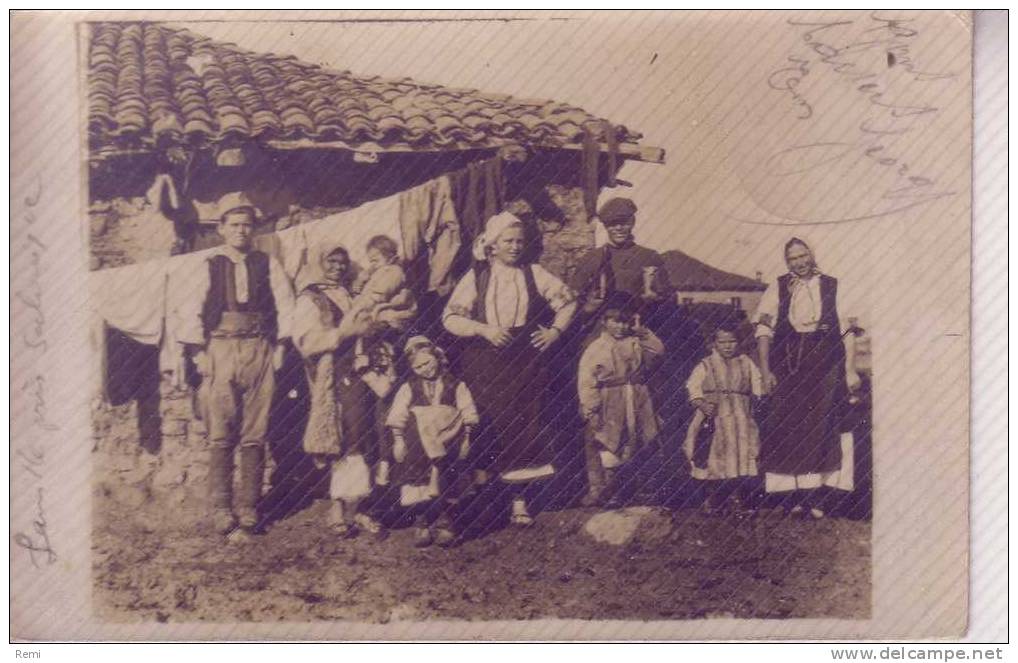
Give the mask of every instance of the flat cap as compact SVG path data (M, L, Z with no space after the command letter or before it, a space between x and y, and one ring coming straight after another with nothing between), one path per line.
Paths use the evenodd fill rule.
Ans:
M633 201L627 198L616 197L609 200L601 207L598 213L598 217L604 224L608 224L614 221L626 219L633 217L637 211L637 206Z

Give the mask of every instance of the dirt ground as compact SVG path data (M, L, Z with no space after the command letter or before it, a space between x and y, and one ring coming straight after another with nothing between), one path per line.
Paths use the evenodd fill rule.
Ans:
M200 527L167 527L162 519L99 496L93 541L96 609L108 621L297 621L342 620L377 622L442 619L471 620L554 618L659 620L721 617L760 618L816 617L867 618L870 610L870 523L832 517L818 522L787 519L772 513L745 521L729 516L706 516L694 509L667 510L650 508L622 511L597 522L611 526L637 523L621 545L597 541L588 531L596 511L576 509L542 513L531 530L501 529L452 549L414 549L410 529L395 530L386 541L365 536L340 541L323 526L327 504L321 501L275 524L253 542L227 545Z

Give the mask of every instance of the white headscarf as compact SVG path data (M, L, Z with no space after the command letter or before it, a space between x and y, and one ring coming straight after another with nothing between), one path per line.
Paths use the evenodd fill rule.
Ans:
M404 350L404 355L411 363L419 351L427 351L431 353L438 359L439 363L443 370L447 367L448 363L447 358L443 350L426 336L418 335L407 340Z
M338 284L348 290L357 275L357 266L353 261L347 248L342 244L331 242L327 243L321 243L305 248L305 261L298 273L295 280L295 286L299 292L311 284L332 286L337 285L325 278L326 263L330 255L340 250L345 253L349 263L349 267L342 283Z
M487 221L484 232L476 238L472 250L474 258L480 261L488 260L486 250L489 246L493 246L504 231L511 227L524 224L521 219L509 212L503 212L492 217Z

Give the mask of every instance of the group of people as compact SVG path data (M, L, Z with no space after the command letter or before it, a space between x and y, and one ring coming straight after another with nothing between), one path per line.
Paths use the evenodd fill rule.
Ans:
M275 259L251 248L255 209L241 206L224 212L218 228L225 245L210 260L204 307L188 342L202 380L200 400L209 435L211 513L216 532L243 539L258 533L266 430L281 339L289 338L303 359L311 398L302 447L329 476L329 524L340 537L365 532L385 536L382 514L400 511L413 521L415 546L454 545L461 537L457 512L492 488L508 496L505 515L513 526L527 527L534 522L536 496L577 454L564 438L581 436L587 483L582 505L609 508L631 504L644 477L664 456L681 457L689 476L710 486L704 506L707 512L747 501L739 480L764 474L768 491L794 491L788 512L824 516L813 489L840 485L839 403L857 383L850 335L842 335L836 306L837 281L819 272L810 249L799 239L784 247L789 271L768 289L754 318L760 365L740 350L739 328L723 320L712 332L707 356L697 328L675 314L675 295L659 253L634 243L635 203L616 197L598 211L609 241L583 258L568 284L537 264L525 262L529 240L527 224L506 211L491 217L473 247L473 266L461 276L440 314L441 338L414 326L419 310L399 262L395 241L380 235L367 242L367 267L355 281L349 252L343 246L327 247L321 255L321 277L295 295ZM240 445L237 499L232 495L234 448Z

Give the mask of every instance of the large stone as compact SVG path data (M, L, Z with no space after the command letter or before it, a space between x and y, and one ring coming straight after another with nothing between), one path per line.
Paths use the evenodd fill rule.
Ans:
M624 545L635 539L650 542L658 542L666 540L672 529L671 519L667 512L650 507L631 507L627 508L599 513L591 517L584 526L583 531L597 542L618 546Z

